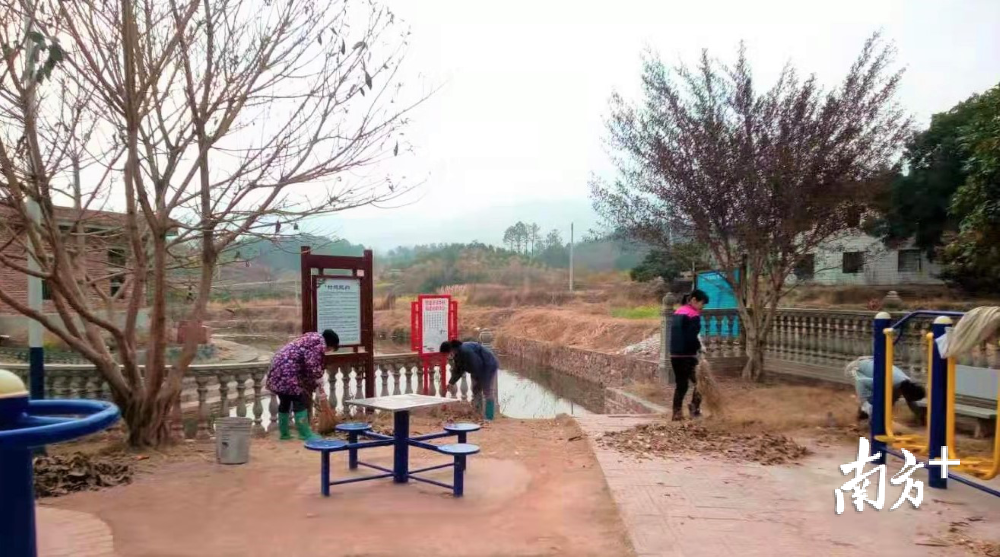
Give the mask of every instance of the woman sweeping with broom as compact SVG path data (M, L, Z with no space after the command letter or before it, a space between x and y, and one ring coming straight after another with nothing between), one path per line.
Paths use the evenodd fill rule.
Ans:
M319 438L310 427L308 410L311 405L312 394L319 386L325 370L324 360L327 348L337 350L339 346L339 336L332 330L326 329L322 334L313 332L307 333L281 348L274 356L267 379L266 386L268 390L279 397L278 421L281 440L288 440L292 438L290 430L290 412L294 412L295 425L300 438L304 441Z
M701 397L697 387L695 373L698 362L698 355L701 350L699 335L701 330L701 312L710 298L701 290L696 290L684 297L682 306L673 315L670 333L670 349L671 363L676 383L673 401L672 420L683 420L683 402L690 384L695 384L689 409L692 417L700 416Z

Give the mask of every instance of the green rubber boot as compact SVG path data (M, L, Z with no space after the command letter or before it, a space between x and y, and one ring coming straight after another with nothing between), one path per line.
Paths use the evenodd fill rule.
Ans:
M295 413L295 424L299 437L303 441L308 441L322 438L313 432L310 427L308 413L305 409Z
M280 435L279 440L291 440L292 438L290 427L290 419L291 417L289 413L278 413L278 424Z

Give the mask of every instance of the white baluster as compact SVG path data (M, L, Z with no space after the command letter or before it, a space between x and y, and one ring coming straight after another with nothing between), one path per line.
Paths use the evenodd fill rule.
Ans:
M387 396L389 393L388 385L389 387L389 380L390 374L387 366L380 366L381 378L381 387L380 396Z
M60 376L55 374L50 370L45 374L44 389L46 398L64 398L57 387L57 380ZM28 371L23 373L22 380L26 385L30 383L30 379L28 376Z
M335 412L339 411L337 384L337 377L339 369L335 367L327 368L327 375L326 373L328 388L328 396L331 407L335 410Z
M237 372L235 376L236 382L236 411L237 417L245 418L247 414L246 401L245 395L246 393L246 382L249 376L244 372Z
M251 372L253 399L253 430L258 436L266 435L267 431L263 426L263 416L262 393L263 381L266 373L261 367Z
M177 441L183 441L186 437L184 429L183 418L183 414L181 404L181 393L178 393L173 405L170 418L170 428L172 438Z
M401 393L400 388L400 382L402 375L401 365L406 365L404 364L391 364L389 370L392 381L391 382L391 395L398 395Z
M276 430L279 410L279 404L278 395L269 392L269 403L268 407L269 411L269 421L267 431L271 432Z
M471 401L471 394L469 391L469 387L467 379L469 377L468 373L464 373L459 382L459 394L458 399L460 400Z
M342 375L344 382L344 395L343 399L345 402L357 398L356 383L356 373L353 366L342 371Z
M199 374L194 376L197 387L198 409L197 416L198 420L197 427L197 439L207 439L210 437L208 423L210 414L209 410L209 406L207 402L207 386L208 378L203 375Z
M224 417L229 417L230 407L228 398L229 388L229 384L231 380L231 376L224 373L220 373L216 375L219 386L219 395L220 399L219 406L219 416Z
M82 373L74 370L69 372L69 391L68 398L75 399L81 398L82 377Z

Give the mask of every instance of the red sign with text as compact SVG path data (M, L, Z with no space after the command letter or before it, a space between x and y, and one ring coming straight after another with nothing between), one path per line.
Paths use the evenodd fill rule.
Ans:
M417 300L411 303L411 349L420 354L423 370L423 391L430 394L430 372L434 365L439 365L441 369L441 393L445 393L447 360L440 352L440 347L443 343L458 338L458 302L451 299L451 295L420 295Z

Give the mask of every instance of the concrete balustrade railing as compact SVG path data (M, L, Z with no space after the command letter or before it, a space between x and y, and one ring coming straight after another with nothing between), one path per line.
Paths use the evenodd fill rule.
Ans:
M778 309L765 345L765 356L767 371L843 383L849 382L843 371L846 364L858 357L872 354L874 311L843 311L815 309ZM705 355L714 361L725 361L730 369L737 367L746 356L744 330L735 309L705 310L702 315L702 342ZM932 318L919 317L910 321L900 335L896 345L895 364L916 379L924 379L928 347L925 334L930 331ZM677 299L669 295L664 298L660 372L663 377L669 377L669 360L668 356L669 326ZM960 359L960 364L987 368L988 354L984 347ZM906 312L892 313L894 319L902 318Z
M189 437L206 438L210 436L214 417L231 415L253 418L253 431L260 435L277 428L278 397L267 391L265 385L269 361L247 363L191 365L183 380L182 392L172 414L170 426L177 438ZM46 366L46 398L55 398L111 400L108 384L93 365L50 364ZM375 396L421 392L423 385L422 367L418 354L375 355ZM354 410L344 401L366 397L361 373L352 368L337 367L328 370L322 382L331 406L340 414ZM467 374L460 379L455 395L445 395L460 400L471 400L470 382ZM441 394L441 369L435 367L430 373L432 394ZM28 366L23 364L3 364L3 368L10 370L27 382Z

